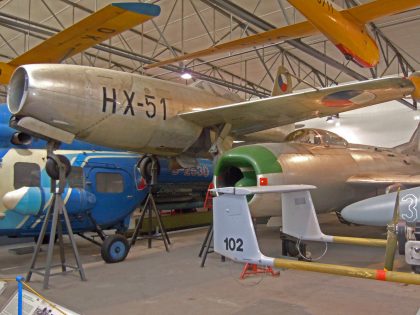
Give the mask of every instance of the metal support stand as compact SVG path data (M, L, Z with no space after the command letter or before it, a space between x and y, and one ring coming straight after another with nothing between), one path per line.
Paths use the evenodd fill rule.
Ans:
M152 248L152 239L158 239L163 240L165 247L166 251L169 252L169 244L171 244L169 237L162 221L160 213L156 206L152 192L152 188L148 194L141 216L139 220L136 225L135 230L130 242L130 247L134 245L136 241L143 226L144 220L147 212L148 214L148 232L147 236L141 237L148 240L148 248ZM161 235L160 237L152 234L153 227L152 223L153 217L153 213L156 218Z
M158 239L163 240L167 252L169 252L169 246L171 243L169 237L165 228L159 211L156 206L154 198L154 194L157 188L157 179L159 171L159 164L157 158L152 155L146 155L138 162L138 166L143 177L150 188L139 220L136 225L134 233L129 244L130 248L135 244L143 225L146 214L148 214L148 231L147 236L141 238L148 240L148 248L152 248L152 239ZM159 230L161 235L160 237L152 234L153 226L152 222L153 218L153 214L155 216L157 221Z
M51 179L51 189L52 197L51 204L48 209L41 229L26 279L29 282L33 273L41 274L44 278L43 285L44 290L48 288L50 276L71 272L75 270L79 271L80 277L82 281L86 281L84 270L81 263L77 247L68 214L63 201L62 196L66 182L66 164L56 155L52 152L57 148L57 143L49 141L47 149L47 157L55 163L58 171L57 179L47 172ZM66 264L63 237L63 232L62 221L64 217L65 227L70 241L76 262L76 266ZM51 216L52 220L50 229L46 263L45 267L35 267L44 237L45 237ZM57 234L60 250L60 264L52 265L54 246ZM52 267L61 267L61 272L51 273ZM58 179L58 188L57 186Z
M206 259L207 259L207 255L214 252L214 249L212 245L213 239L213 224L214 223L210 224L204 240L201 246L200 251L198 257L202 258L200 267L204 267ZM225 257L221 255L221 261L223 262L225 261Z

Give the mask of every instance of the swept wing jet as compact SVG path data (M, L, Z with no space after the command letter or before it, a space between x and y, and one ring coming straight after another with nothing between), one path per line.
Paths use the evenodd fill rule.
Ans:
M178 157L178 160L207 156L209 151L220 153L232 138L239 138L280 126L289 126L296 122L312 118L330 116L346 111L405 97L411 94L415 98L419 98L420 74L415 72L410 78L386 78L354 83L307 92L300 92L244 102L236 102L222 93L213 93L197 88L130 73L125 73L107 69L70 65L35 64L22 66L15 71L9 84L8 99L8 108L14 116L12 126L24 132L28 132L67 143L71 142L74 138L101 145L158 155Z
M319 187L312 194L314 204L318 212L340 211L346 206L367 198L383 194L388 190L393 188L398 184L408 188L420 185L420 124L409 142L391 149L354 144L350 144L344 139L329 131L318 129L299 129L291 133L284 143L266 143L236 147L224 153L218 160L214 173L214 182L216 187L235 187L305 184L312 185ZM280 196L273 194L256 195L248 202L253 216L279 216L281 207ZM359 215L364 212L360 208ZM383 218L388 217L385 212ZM378 217L379 222L384 220Z
M288 0L299 12L306 17L308 21L282 27L224 43L202 50L165 60L146 66L146 68L152 68L180 61L184 61L215 54L259 46L314 35L320 32L326 36L342 53L346 59L353 61L361 67L374 67L379 61L380 56L378 47L366 27L367 23L382 17L402 12L420 5L420 0L376 0L342 11L332 0Z

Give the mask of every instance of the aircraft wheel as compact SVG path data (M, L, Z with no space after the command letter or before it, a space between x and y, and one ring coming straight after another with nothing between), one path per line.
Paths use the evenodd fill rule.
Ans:
M129 244L126 238L121 235L116 234L110 236L106 238L102 245L101 250L101 255L103 259L106 263L116 263L124 260L128 254L129 248Z
M51 157L47 157L46 167L46 171L47 173L52 179L57 180L59 179L59 169L57 163ZM64 164L65 168L65 177L67 178L71 170L71 165L69 160L63 155L57 155L58 159Z

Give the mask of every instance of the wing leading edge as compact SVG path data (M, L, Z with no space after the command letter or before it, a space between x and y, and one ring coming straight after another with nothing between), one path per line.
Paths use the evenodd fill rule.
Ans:
M58 63L97 44L137 25L143 23L160 14L160 7L152 4L142 3L130 3L114 3L108 5L68 28L60 32L7 63L0 63L0 83L4 85L8 83L13 72L18 66L26 64L43 63Z
M277 43L281 41L305 37L315 34L319 32L309 21L303 22L271 30L221 44L209 48L158 62L145 66L146 69L149 69L181 61L185 61L224 52L231 52L239 49L250 48L261 45ZM399 13L420 5L420 0L375 0L352 8L339 11L345 18L358 24L363 25L378 18Z
M335 115L339 113L393 100L405 97L415 91L415 86L411 80L403 78L385 78L326 88L316 91L295 93L229 105L220 106L204 110L182 113L178 116L203 127L208 127L228 123L232 125L231 131L233 135L242 135L313 118Z

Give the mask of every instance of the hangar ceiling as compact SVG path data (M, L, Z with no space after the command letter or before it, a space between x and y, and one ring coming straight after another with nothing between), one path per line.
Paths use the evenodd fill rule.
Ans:
M374 69L363 69L345 59L331 43L322 35L255 48L197 59L185 64L170 65L144 71L143 66L148 63L209 47L212 45L305 20L286 0L160 0L148 2L160 5L162 10L160 16L63 62L87 65L143 74L188 84L200 79L223 85L245 98L266 96L270 93L277 66L282 64L287 67L294 77L294 86L296 90L332 85L338 83L397 74L404 75L419 69L420 45L420 8L378 20L370 25L371 32L376 38L381 51L381 63ZM0 61L6 62L34 46L44 39L69 26L96 10L112 2L104 0L4 0L0 2ZM369 1L363 0L335 0L336 5L346 8ZM185 68L193 74L193 80L185 81L179 77ZM0 88L1 101L5 100L6 86ZM410 105L411 99L404 103Z

